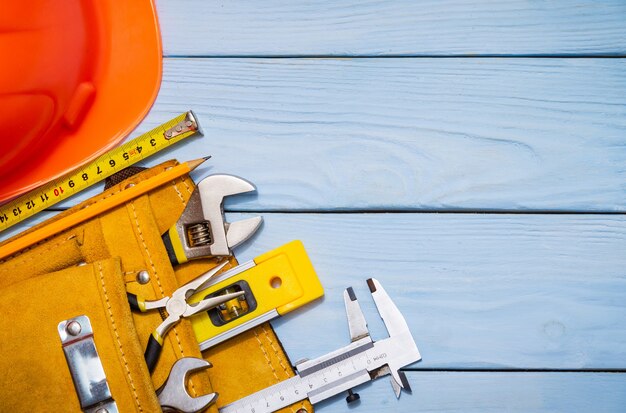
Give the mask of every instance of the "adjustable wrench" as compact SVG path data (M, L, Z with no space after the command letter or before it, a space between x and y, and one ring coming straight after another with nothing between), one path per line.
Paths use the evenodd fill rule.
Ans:
M224 198L228 196L252 192L256 190L255 186L248 181L232 175L218 174L208 176L199 183L189 199L188 203L178 221L162 236L169 258L173 265L184 263L191 259L230 256L231 249L248 239L257 231L262 222L262 217L255 217L230 223L225 220L223 206Z
M173 366L165 383L157 392L158 399L164 412L171 412L194 413L203 410L215 401L218 396L217 392L193 398L187 391L186 386L187 377L190 373L212 367L209 362L201 359L190 357L178 359Z

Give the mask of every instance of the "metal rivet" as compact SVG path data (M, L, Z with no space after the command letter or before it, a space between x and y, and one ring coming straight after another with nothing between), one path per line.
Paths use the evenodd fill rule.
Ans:
M107 409L105 408L101 408L99 409L94 413L109 413Z
M146 270L142 270L138 272L136 278L137 282L141 284L148 284L146 283L150 282L150 275Z
M73 336L75 336L79 335L82 329L80 323L74 320L67 324L66 329L67 333Z
M137 184L130 182L132 183L127 184L125 187L125 189L127 189L135 186Z
M308 413L306 409L305 408L301 408L297 410L296 413Z
M185 124L186 124L187 127L191 127L193 124L194 123L190 120L187 120Z
M182 126L178 125L175 127L175 129L177 132L181 132L182 130Z
M80 267L87 265L87 263L83 261L79 263L78 262L77 266Z
M173 134L171 130L169 130L165 132L166 137L171 138Z

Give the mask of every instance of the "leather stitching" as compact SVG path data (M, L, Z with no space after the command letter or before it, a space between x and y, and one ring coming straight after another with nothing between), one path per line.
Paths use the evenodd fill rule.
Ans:
M287 378L289 377L289 372L287 368L283 362L282 358L270 337L268 332L264 325L261 326L261 327L263 331L267 341L268 341L278 360L280 365L283 369Z
M273 374L276 379L278 383L280 380L273 365L269 356L263 345L258 333L257 334L258 329L257 327L254 331L255 337L264 356L273 373Z
M74 233L72 235L49 247L43 250L39 251L26 259L23 259L18 262L14 261L19 259L15 257L17 257L40 245L46 240L26 248L11 256L3 260L0 260L0 263L5 263L6 261L8 265L18 266L29 261L31 261L37 257L39 257L45 253L49 252L49 251L58 247L68 241L77 237Z
M268 354L264 347L265 347L259 337L258 330L262 329L265 335L267 340L272 348L278 357L278 353L273 345L273 344L268 335L267 331L264 326L259 327L253 330L257 341L262 352L277 382L281 381L277 374L277 372L272 363L271 359ZM285 367L279 357L279 362L285 371L287 371ZM292 413L295 413L293 406L289 406Z
M113 315L107 291L105 284L103 273L102 266L99 261L98 264L99 274L103 292L105 297L108 312L112 327L114 332L121 356L124 362L124 364L135 399L137 406L140 412L143 412L143 409L139 400L135 385L131 374L125 354L121 344L120 338Z
M139 222L138 216L133 202L131 200L130 204L132 208L136 226L141 241L151 267L161 294L161 298L165 296L165 293L161 284L159 276L144 238ZM175 335L179 350L182 357L185 357L184 351L179 337L175 327L173 327L172 331ZM189 380L193 394L196 395L195 384L194 386L193 380Z
M193 191L193 190L187 182L185 178L183 177L180 178L180 179L183 184L184 184L187 191L190 195Z
M176 180L174 180L173 179L172 184L180 200L185 204L185 200L182 195L182 194L178 188L177 185Z

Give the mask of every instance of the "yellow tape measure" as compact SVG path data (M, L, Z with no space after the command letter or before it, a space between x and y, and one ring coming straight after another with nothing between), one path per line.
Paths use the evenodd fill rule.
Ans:
M189 111L180 115L144 134L102 155L95 160L58 179L52 181L0 207L0 232L75 194L127 167L156 153L200 131L199 125L193 112Z

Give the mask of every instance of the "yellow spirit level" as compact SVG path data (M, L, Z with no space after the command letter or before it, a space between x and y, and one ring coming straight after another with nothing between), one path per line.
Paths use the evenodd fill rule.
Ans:
M281 316L303 305L323 296L323 288L307 255L303 245L300 241L293 241L276 249L266 253L217 276L207 289L196 293L189 302L196 302L208 297L243 291L243 295L209 311L197 315L191 318L193 328L201 350L205 350L238 334L276 317Z

